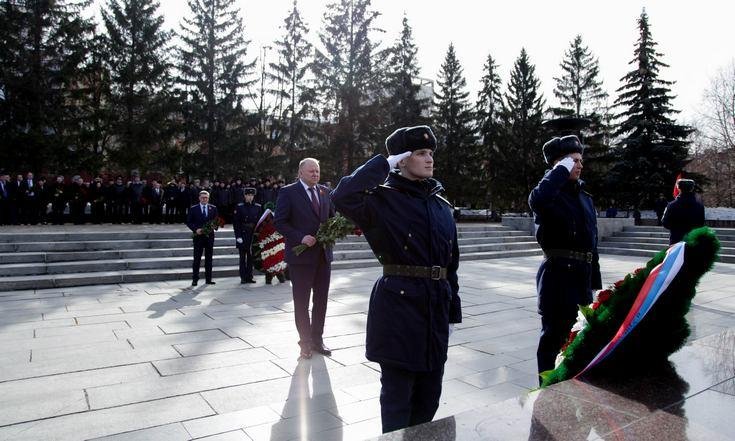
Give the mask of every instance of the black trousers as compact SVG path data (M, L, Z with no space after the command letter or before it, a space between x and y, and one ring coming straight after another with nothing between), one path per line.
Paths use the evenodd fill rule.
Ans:
M238 247L239 255L239 273L241 281L249 280L253 278L253 257L251 251L251 247L242 245L244 246Z
M205 260L205 281L212 281L212 263L214 239L214 235L207 237L201 236L193 239L194 250L193 269L192 281L198 281L202 254L204 254Z
M305 265L301 264L289 265L294 305L295 321L300 340L299 344L303 347L309 347L311 343L318 344L323 343L322 336L324 327L331 273L331 264L322 259L318 263ZM309 315L309 301L312 297L311 321Z
M537 352L538 373L554 369L555 360L561 348L568 338L570 331L576 320L576 316L559 317L555 317L551 314L541 315L542 321L542 327Z
M381 391L380 395L382 430L385 433L431 421L437 411L442 390L443 366L439 369L426 372L415 372L393 367L381 362Z

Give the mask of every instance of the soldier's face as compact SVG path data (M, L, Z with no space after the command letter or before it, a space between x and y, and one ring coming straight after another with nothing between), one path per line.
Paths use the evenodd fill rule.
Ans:
M581 173L583 166L583 161L582 154L578 153L573 153L566 156L574 159L574 166L570 173L569 180L575 181L580 179Z
M399 164L401 167L401 174L408 179L417 180L429 178L433 176L433 166L434 162L433 157L434 152L430 149L421 149L417 150L414 150L410 156L402 160Z
M252 203L254 199L254 195L250 194L246 194L245 196L244 194L244 199L246 203Z
M311 161L307 161L299 170L299 177L306 185L311 187L315 185L319 182L320 174L320 168L318 164Z

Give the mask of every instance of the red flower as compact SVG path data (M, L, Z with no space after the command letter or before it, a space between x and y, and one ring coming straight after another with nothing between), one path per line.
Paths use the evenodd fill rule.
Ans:
M593 302L591 307L594 311L595 310L600 306L600 302L596 301L594 302Z
M597 302L602 303L603 303L607 302L612 295L611 291L606 289L597 293Z
M360 236L364 233L362 231L359 227L355 227L353 230L353 234L359 236Z
M570 332L566 343L563 345L560 351L563 352L564 352L569 345L573 342L576 337L578 332L577 331L574 331Z
M614 286L615 288L619 288L624 282L624 280L620 280L616 282L615 281Z

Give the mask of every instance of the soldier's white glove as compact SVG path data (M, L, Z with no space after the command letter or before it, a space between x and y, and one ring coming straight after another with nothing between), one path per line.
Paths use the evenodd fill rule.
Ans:
M238 244L242 244L243 243L243 239L241 238L237 238L236 241Z
M400 161L408 157L413 153L409 151L396 155L390 155L387 159L390 169L395 169Z
M454 331L454 324L452 323L450 323L448 327L448 336L451 337L451 336Z
M565 158L559 161L555 167L563 166L564 167L571 173L575 163L573 158L569 157L565 157Z

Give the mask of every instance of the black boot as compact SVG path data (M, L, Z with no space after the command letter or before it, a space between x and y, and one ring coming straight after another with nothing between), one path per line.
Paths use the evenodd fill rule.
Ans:
M265 278L265 284L272 284L273 275L269 273L266 273Z

